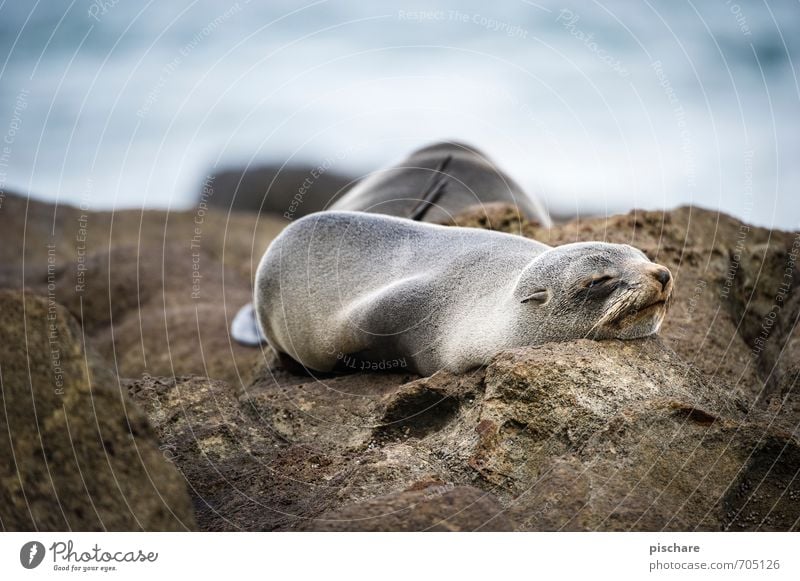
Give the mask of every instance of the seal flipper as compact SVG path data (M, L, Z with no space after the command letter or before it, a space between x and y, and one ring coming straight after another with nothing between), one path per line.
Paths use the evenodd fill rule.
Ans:
M240 308L233 320L231 326L231 336L239 343L247 346L256 347L266 343L266 338L263 334L258 323L253 303L251 302Z
M408 218L415 221L421 221L427 212L436 202L445 191L448 175L443 173L452 159L453 155L447 155L435 170L422 194L422 198L409 215Z

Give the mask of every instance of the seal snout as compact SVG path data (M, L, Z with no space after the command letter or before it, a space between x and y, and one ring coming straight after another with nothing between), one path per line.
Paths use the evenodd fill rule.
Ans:
M673 279L669 269L661 265L653 263L649 263L644 268L644 275L651 277L653 281L656 285L655 289L665 298L671 294L673 283Z
M664 266L654 263L648 263L644 268L644 280L650 281L642 287L642 297L638 311L642 314L654 315L655 331L659 327L671 303L674 285L674 280L669 269Z
M661 285L662 291L666 290L667 286L671 280L671 273L667 268L659 266L654 272L653 275L656 279Z
M674 280L668 268L650 261L636 264L622 277L623 282L605 305L604 313L589 331L597 338L610 337L629 339L650 335L658 331L670 305L674 286Z

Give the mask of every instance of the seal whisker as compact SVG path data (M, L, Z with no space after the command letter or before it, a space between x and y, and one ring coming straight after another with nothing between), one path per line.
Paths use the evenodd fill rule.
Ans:
M583 337L587 338L592 334L600 327L616 319L636 303L636 292L638 289L638 285L631 285L618 295L608 307L602 317L595 322L595 323Z

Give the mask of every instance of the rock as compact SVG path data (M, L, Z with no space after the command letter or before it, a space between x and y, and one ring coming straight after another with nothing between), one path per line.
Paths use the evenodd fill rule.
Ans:
M323 210L344 193L357 181L353 177L330 170L317 167L284 167L267 165L225 170L215 174L205 181L200 197L207 196L211 191L210 204L224 211L237 210L269 213L282 216L289 211L293 220L310 213Z
M502 202L491 202L484 204L478 204L468 207L443 225L488 229L518 235L525 235L533 232L535 228L541 225L526 218L515 205Z
M513 531L514 527L505 514L502 506L489 494L473 487L458 487L438 482L425 483L421 490L413 490L377 498L324 514L307 525L308 530L321 531L397 531L404 532L437 531L441 532L456 531Z
M0 488L0 522L5 530L193 530L195 522L184 479L162 454L146 415L120 390L117 378L101 364L94 352L84 350L81 330L67 310L46 298L9 291L0 291L0 373L5 414L0 416L0 460L2 484Z
M0 276L0 284L29 285L45 295L52 275L59 299L82 317L87 340L128 378L120 381L151 419L162 448L187 479L201 530L426 530L431 528L541 530L797 530L800 519L798 480L800 421L797 257L800 252L800 235L752 227L724 215L694 208L576 220L547 229L496 206L470 210L454 218L456 224L500 229L555 245L586 239L633 244L673 270L677 293L659 337L636 341L578 341L500 352L486 368L458 376L442 372L427 378L401 374L299 375L282 364L269 349L243 349L229 341L227 325L236 308L249 297L254 265L268 241L285 222L206 208L202 213L116 213L112 233L106 214L89 214L90 239L105 241L92 247L85 271L93 290L107 294L75 301L69 292L79 256L72 240L79 215L9 198L0 212L0 226L21 235L7 208L30 212L30 232L49 232L55 222L54 275L47 247L25 246L26 273L11 252ZM196 252L203 269L203 297L191 298L191 265ZM200 249L191 247L198 217L202 231Z
M204 530L276 530L293 528L304 514L316 514L325 509L325 486L317 482L334 477L337 468L336 457L329 457L315 447L293 444L246 406L240 405L234 390L224 382L199 377L159 378L145 377L128 383L128 388L134 399L146 409L159 433L159 438L171 458L181 469L188 481L193 494L200 528Z
M462 376L440 373L428 378L396 375L361 375L269 381L259 380L239 395L227 384L201 378L147 379L131 383L131 391L148 409L163 442L169 443L197 498L201 528L263 530L398 530L504 528L523 530L792 530L800 516L800 486L793 479L800 451L796 436L771 426L766 412L755 412L724 383L706 377L657 339L632 342L586 340L507 351L497 356L486 370ZM454 520L447 516L473 504L481 493L488 498ZM435 488L433 498L419 491Z
M274 530L420 530L439 527L434 522L460 503L459 493L434 501L408 492L436 486L439 492L464 487L481 490L504 508L477 509L475 519L487 519L487 509L499 519L492 526L525 530L791 530L800 512L792 501L800 492L794 480L799 444L791 434L771 428L767 416L747 411L748 405L723 384L687 365L658 338L635 342L579 341L503 352L483 371L460 377L442 373L423 379L393 375L362 375L256 385L238 397L225 383L187 377L166 385L151 412L165 442L180 442L176 459L197 493L210 507L202 528ZM469 510L465 520L446 525L461 529L478 528Z
M485 381L486 391L478 425L480 442L470 462L488 482L520 494L540 473L542 459L582 449L598 431L606 427L607 423L624 411L629 413L645 402L656 400L678 401L690 409L711 409L718 413L734 413L735 405L716 384L711 388L676 356L663 347L657 339L633 342L583 340L562 344L549 344L537 348L507 351L497 356L487 370Z
M412 376L387 374L332 377L318 380L304 378L293 384L285 382L252 385L241 398L241 404L253 418L268 424L286 441L304 445L323 445L333 450L342 451L368 443L377 429L385 426L376 418L385 406L385 395L393 392Z
M78 319L101 355L115 364L117 373L122 376L137 376L143 373L170 374L200 373L234 382L246 375L260 358L259 351L238 345L229 337L228 328L238 308L252 299L247 283L234 268L224 267L207 249L171 246L160 249L120 245L107 251L88 254L83 264L82 277L83 289L79 292L72 278L65 273L72 267L63 268L56 277L55 295ZM199 277L193 278L193 268L196 263Z
M725 386L696 372L656 339L637 342L576 342L508 352L497 357L487 371L485 401L479 425L481 439L471 463L508 503L510 516L527 530L789 530L797 526L800 508L788 501L774 506L756 502L755 495L742 494L742 482L759 482L762 489L783 490L788 499L800 494L800 484L793 483L790 475L797 470L798 439L746 415L747 403L735 400ZM761 494L761 498L781 499L781 495ZM755 470L763 480L747 475Z
M463 378L442 374L402 383L408 377L359 375L293 385L260 386L237 399L224 383L214 382L215 395L204 395L197 378L178 383L157 409L172 409L170 416L156 419L165 441L176 441L173 425L179 427L186 454L176 459L204 499L215 498L214 515L231 502L238 504L226 514L250 515L232 528L340 530L422 530L444 509L435 503L402 519L381 517L417 502L405 492L429 481L440 487L476 486L497 496L504 508L501 526L525 530L791 529L800 514L790 501L772 511L765 499L781 496L774 491L784 490L789 500L800 492L792 481L797 451L796 438L748 419L745 403L732 397L718 382L709 382L656 339L633 343L583 341L503 352L486 371ZM250 467L247 491L216 487L213 495L204 492L205 460L213 448L215 471L224 465L237 473L259 457L271 470ZM201 454L191 451L198 433L203 443L210 401L217 410L210 448ZM197 412L186 400L203 410L196 425L182 426L177 414L190 418ZM761 482L761 505L741 491ZM253 523L254 508L241 506L257 502L265 516ZM264 507L279 508L285 514L271 517ZM234 476L225 472L220 480L230 482Z
M260 350L243 347L230 340L228 329L236 310L252 299L251 280L262 251L287 221L232 212L224 213L209 209L207 203L191 212L123 211L114 213L85 211L65 205L53 206L8 195L0 208L0 232L5 243L0 253L8 259L0 270L0 288L29 288L42 296L52 292L57 302L67 307L84 329L86 339L122 377L145 373L161 375L195 373L246 384L255 365L264 359ZM10 252L23 238L22 214L28 216L26 245L15 255Z
M399 493L422 481L440 481L442 475L434 464L420 457L417 442L435 416L439 402L431 400L431 395L447 385L453 396L441 391L441 397L471 398L478 381L456 380L447 375L408 382L414 376L361 374L353 376L320 380L295 377L292 387L284 380L259 383L240 393L224 382L197 377L160 378L148 377L127 382L130 393L147 411L159 433L159 438L186 477L195 496L200 527L206 530L292 530L323 512L370 499L377 495ZM396 419L400 409L410 414Z

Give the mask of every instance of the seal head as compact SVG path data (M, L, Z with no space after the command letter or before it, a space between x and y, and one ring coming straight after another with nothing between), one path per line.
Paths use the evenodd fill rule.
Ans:
M569 244L550 249L536 257L521 273L514 291L514 297L520 304L520 319L535 321L537 327L535 331L519 328L518 332L536 342L559 341L578 338L607 339L634 339L657 333L663 321L670 303L674 285L672 275L666 267L651 262L642 251L628 245L597 242Z

